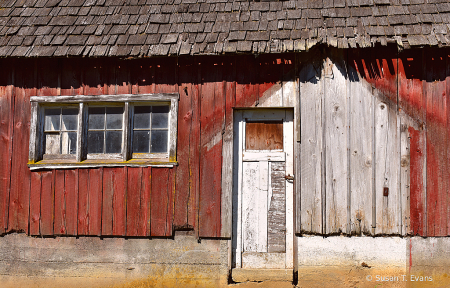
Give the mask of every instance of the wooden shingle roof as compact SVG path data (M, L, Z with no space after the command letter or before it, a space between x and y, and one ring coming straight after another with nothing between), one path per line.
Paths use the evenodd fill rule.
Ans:
M27 57L80 56L99 57L106 56L139 57L162 55L188 55L238 53L260 53L303 51L321 43L341 48L370 47L380 42L383 46L392 41L405 48L413 46L446 46L450 44L448 34L450 26L450 2L439 0L315 0L254 2L218 0L0 0L0 57Z

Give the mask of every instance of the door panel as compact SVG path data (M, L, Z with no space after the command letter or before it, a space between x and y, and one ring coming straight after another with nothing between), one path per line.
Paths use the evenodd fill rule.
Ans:
M286 181L285 176L293 173L293 114L291 110L271 109L254 109L235 113L235 140L234 145L235 149L234 173L236 181L234 187L233 216L234 225L233 252L235 267L240 268L291 268L293 264L293 252L293 226L293 203L293 184Z

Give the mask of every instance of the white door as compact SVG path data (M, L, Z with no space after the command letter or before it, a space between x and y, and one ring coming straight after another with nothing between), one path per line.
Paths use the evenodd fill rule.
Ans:
M293 111L286 109L254 109L235 111L234 160L234 172L233 228L235 234L233 238L234 263L236 268L260 268L283 269L293 268L293 183L292 179L293 175Z

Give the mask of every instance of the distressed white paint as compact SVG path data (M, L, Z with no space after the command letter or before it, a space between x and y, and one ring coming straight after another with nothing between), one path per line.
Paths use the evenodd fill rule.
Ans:
M236 237L233 236L233 248L236 268L256 268L260 267L273 268L293 268L293 254L294 228L293 203L294 199L293 190L293 184L283 179L286 183L285 187L286 193L285 201L286 213L286 253L268 253L268 210L271 204L269 196L273 193L271 176L273 164L284 162L282 177L286 174L293 175L293 112L282 109L254 109L235 112L235 135L235 152L234 173L238 184L234 186L236 197L233 206L233 212L235 216ZM245 143L245 124L246 120L283 120L284 151L244 151ZM282 254L282 261L266 261L276 254ZM281 259L279 255L275 259Z

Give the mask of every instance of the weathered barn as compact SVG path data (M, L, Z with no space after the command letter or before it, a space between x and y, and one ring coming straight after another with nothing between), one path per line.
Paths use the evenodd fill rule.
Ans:
M0 256L0 281L6 285L62 285L85 286L117 284L177 286L225 286L234 281L286 280L308 286L322 278L322 286L370 285L387 277L397 285L448 285L450 218L450 67L450 3L437 0L317 0L256 2L213 0L0 0Z

